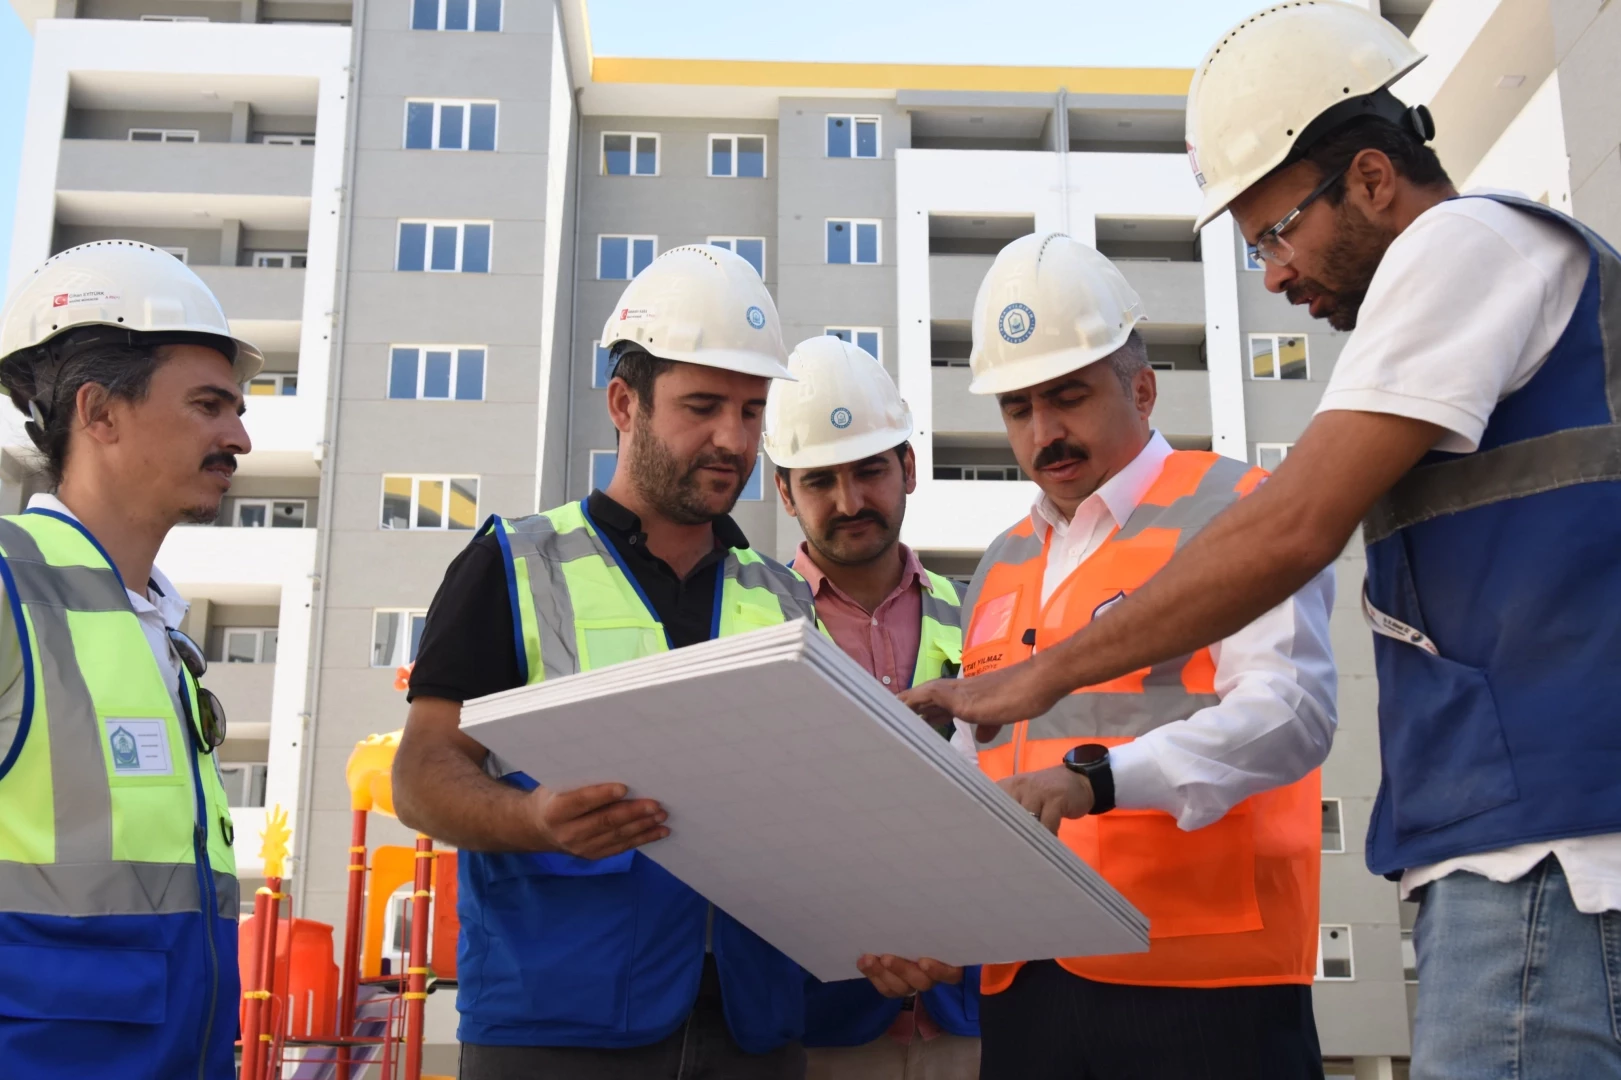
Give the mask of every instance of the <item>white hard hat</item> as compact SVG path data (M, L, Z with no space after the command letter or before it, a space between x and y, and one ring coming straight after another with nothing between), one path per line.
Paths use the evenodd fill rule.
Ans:
M763 447L775 464L787 468L817 468L858 461L890 450L909 440L913 430L912 417L895 384L879 361L860 347L828 334L807 339L796 346L787 363L795 383L774 382L769 390L764 419Z
M690 245L671 249L658 256L629 283L604 327L600 344L610 350L619 342L632 342L656 357L773 378L790 378L777 310L759 274L745 259L726 249L708 245Z
M1139 297L1111 261L1091 247L1066 235L1054 233L1024 235L1002 249L979 289L973 308L970 393L985 395L1003 393L1034 386L1104 359L1122 346L1142 315Z
M1359 5L1331 0L1277 4L1247 18L1218 40L1196 70L1187 97L1186 142L1190 163L1204 197L1195 229L1221 214L1231 201L1289 158L1293 150L1302 152L1323 135L1360 115L1380 116L1401 124L1404 118L1427 141L1434 133L1425 108L1409 110L1386 89L1425 58L1394 25Z
M70 248L45 261L13 294L0 317L0 366L18 353L36 348L74 329L107 327L142 335L204 336L231 360L238 383L248 381L263 368L263 356L255 346L234 336L216 298L195 273L173 255L145 243L127 240L102 240Z

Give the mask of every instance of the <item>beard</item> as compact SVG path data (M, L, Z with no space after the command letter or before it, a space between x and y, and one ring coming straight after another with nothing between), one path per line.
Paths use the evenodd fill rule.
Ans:
M1323 267L1342 284L1332 289L1317 280L1306 278L1285 293L1292 303L1298 303L1309 297L1320 296L1329 300L1329 308L1323 317L1335 330L1346 331L1353 330L1366 293L1386 251L1397 235L1395 231L1382 228L1367 218L1346 199L1336 210L1336 228L1334 238L1323 254Z
M630 478L639 496L660 515L677 524L686 525L706 524L730 512L735 505L749 476L750 464L741 457L717 451L710 451L683 462L653 433L647 413L639 413L636 422L636 436L629 455ZM724 506L717 510L712 507L705 492L715 493L713 487L699 477L700 469L715 465L728 465L735 469L737 478L725 498Z
M875 509L866 509L854 515L829 519L815 536L806 535L818 553L836 565L853 566L867 565L886 555L898 542L905 510L905 497L903 493L895 512L893 521ZM871 539L858 541L841 531L841 527L858 521L871 521L877 528L877 534Z

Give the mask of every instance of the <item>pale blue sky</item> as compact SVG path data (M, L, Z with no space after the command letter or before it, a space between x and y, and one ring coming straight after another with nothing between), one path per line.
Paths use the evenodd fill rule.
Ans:
M926 63L978 63L1043 66L1192 67L1217 35L1261 4L1262 0L817 0L813 3L773 0L588 0L594 48L599 55L625 56ZM8 0L0 0L0 258L9 253L19 154L26 103L32 41ZM368 0L373 4L406 0Z

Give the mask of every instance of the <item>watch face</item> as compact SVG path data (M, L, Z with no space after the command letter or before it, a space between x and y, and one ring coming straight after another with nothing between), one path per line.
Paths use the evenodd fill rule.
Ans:
M1108 748L1100 744L1085 744L1072 748L1068 755L1069 759L1078 766L1088 766L1100 763L1108 758Z

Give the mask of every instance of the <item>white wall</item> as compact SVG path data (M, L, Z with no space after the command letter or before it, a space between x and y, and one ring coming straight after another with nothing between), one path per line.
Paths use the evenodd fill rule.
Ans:
M1521 192L1534 200L1546 196L1548 205L1567 214L1571 212L1571 185L1557 70L1549 76L1461 185L1463 191L1479 188L1498 188Z

